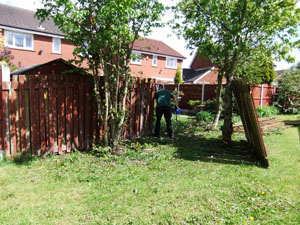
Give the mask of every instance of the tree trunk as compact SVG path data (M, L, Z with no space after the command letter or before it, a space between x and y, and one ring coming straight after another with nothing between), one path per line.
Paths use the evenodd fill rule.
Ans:
M224 111L224 123L221 129L222 129L222 139L225 144L230 144L233 131L232 120L232 96L231 79L227 79L227 83L226 83L224 99L225 100Z
M220 72L218 74L218 84L216 98L217 110L212 126L212 130L216 129L216 128L218 124L219 120L222 110L222 86L223 74L224 73Z

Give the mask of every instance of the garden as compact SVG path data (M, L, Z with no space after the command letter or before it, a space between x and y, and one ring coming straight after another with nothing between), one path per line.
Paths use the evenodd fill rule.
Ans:
M220 130L208 132L193 117L181 115L176 122L173 116L174 140L164 137L160 138L146 137L123 143L120 151L113 154L96 148L86 152L76 152L61 156L52 155L45 158L17 158L0 164L0 200L0 224L296 224L300 223L299 172L300 128L293 127L270 130L264 137L270 163L270 169L261 168L254 156L250 155L244 134L233 133L233 144L230 148L222 145ZM276 118L282 120L298 120L300 115L277 115Z

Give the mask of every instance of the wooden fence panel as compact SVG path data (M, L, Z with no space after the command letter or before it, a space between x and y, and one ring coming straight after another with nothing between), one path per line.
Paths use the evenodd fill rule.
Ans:
M137 138L140 134L140 108L141 92L140 94L141 86L140 79L138 79L136 83L136 92L135 109L135 134Z
M65 86L66 90L66 98L65 102L66 106L66 150L67 152L71 152L73 140L72 135L72 116L73 104L72 106L73 100L73 83L71 78L73 77L69 76L66 76L66 82Z
M16 92L14 88L12 88L11 91L11 93L9 97L9 102L10 108L9 106L10 118L10 132L11 150L11 154L14 158L16 156L17 152L17 136L16 119Z
M74 127L73 132L74 148L78 149L79 147L79 118L78 120L79 112L79 94L78 79L78 75L74 76L73 75L73 80L74 84L73 89L73 129Z
M87 147L101 140L101 135L103 135L103 123L98 120L98 110L95 98L93 94L92 81L90 77L75 74L70 76L66 75L42 75L13 75L13 82L3 84L0 80L0 147L5 150L6 156L11 156L15 157L20 150L23 154L44 155L50 152L62 154L65 152L70 152L75 149ZM135 138L139 136L149 134L152 130L154 104L155 82L149 79L148 81L138 79L134 79L128 92L127 107L129 114L126 118L126 124L124 130L124 138Z
M232 84L234 94L237 100L239 107L243 125L244 125L246 136L248 141L253 147L256 154L260 159L262 163L265 167L269 166L267 155L261 129L259 124L258 119L257 113L251 96L249 90L249 88L246 82L242 80L234 80Z
M9 126L9 121L8 117L9 113L8 112L9 106L8 101L9 91L8 89L2 92L2 107L3 105L2 112L2 123L3 127L2 131L3 137L3 145L5 153L6 156L10 156L10 143L9 141L10 139L8 130Z
M20 131L21 137L21 145L22 153L25 154L26 154L27 150L27 143L26 132L27 134L26 125L26 110L25 101L26 103L25 89L24 84L25 86L25 77L26 76L22 75L20 76L19 77L19 98L20 106L19 104L20 110L20 127L21 133Z
M44 89L47 85L46 82L47 77L45 76L41 76L39 82L39 91L40 109L40 130L41 148L42 154L43 156L46 152L46 117L45 98L45 94Z

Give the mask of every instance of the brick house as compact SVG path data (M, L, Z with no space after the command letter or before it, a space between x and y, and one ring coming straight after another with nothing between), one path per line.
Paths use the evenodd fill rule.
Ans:
M12 62L16 65L20 65L24 67L45 63L53 60L59 58L66 60L73 59L72 53L74 48L73 44L65 40L65 36L55 25L52 20L48 20L42 23L34 17L35 12L33 11L11 6L0 4L0 38L5 36L5 44L11 51L14 58ZM182 62L186 58L163 42L153 39L143 38L136 41L133 48L133 55L135 56L130 63L131 72L133 76L145 78L155 78L162 81L173 82L177 67L182 67Z
M185 57L179 53L163 42L161 41L148 38L142 38L134 42L133 53L136 57L135 59L131 60L130 66L132 75L134 76L148 78L156 78L160 82L164 82L173 83L174 79L177 68L182 68L182 64Z
M189 69L183 69L183 82L187 84L198 84L202 83L211 84L216 84L218 83L217 79L218 75L218 71L217 67L214 66L210 60L198 54L195 54L194 58L192 61ZM227 83L224 77L223 82L223 83Z

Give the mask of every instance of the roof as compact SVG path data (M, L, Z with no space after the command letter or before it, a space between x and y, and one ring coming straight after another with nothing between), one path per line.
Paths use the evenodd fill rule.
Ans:
M136 40L134 44L133 49L134 50L145 52L153 53L161 55L165 55L180 58L185 59L185 57L169 46L162 41L148 38L141 38L137 40Z
M80 68L75 66L69 62L61 58L59 58L42 64L33 65L28 67L22 68L22 69L11 72L11 75L20 75L29 74L32 72L34 73L40 70L43 66L45 71L46 69L48 74L50 70L61 73L61 72L66 71L66 68L68 68L73 71L77 70L76 71L76 72L81 73L88 74L84 72L84 69ZM60 68L59 65L63 64L64 66L64 68Z
M207 72L212 70L215 67L206 67L208 68L194 69L183 69L183 81L186 83L193 82L199 79L204 76Z
M4 4L0 4L0 25L15 28L44 33L49 34L61 35L64 36L64 34L60 31L58 27L56 27L52 19L45 20L42 24L43 30L38 28L40 24L40 20L39 20L34 17L35 13L35 11L33 11L16 7L11 6Z
M278 70L274 72L277 74L277 77L280 77L285 73L291 70L289 69L286 69L282 70Z

